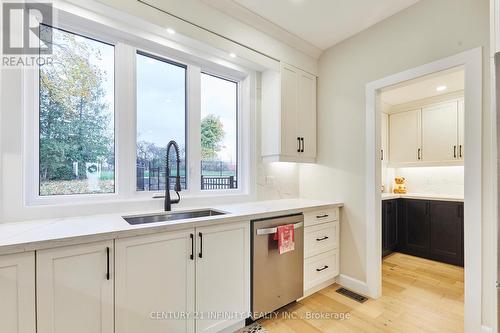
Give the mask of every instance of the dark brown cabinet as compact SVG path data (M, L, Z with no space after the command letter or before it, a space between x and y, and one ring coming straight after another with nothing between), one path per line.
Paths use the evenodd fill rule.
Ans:
M463 266L463 203L451 202L432 201L430 204L430 211L429 215L430 223L430 257L435 260Z
M403 199L382 201L382 252L384 256L396 250L404 253L451 264L463 266L463 247L463 203L431 200Z
M404 219L405 223L404 246L406 250L411 251L416 255L424 256L428 256L430 242L429 235L430 230L429 225L428 207L429 203L428 201L418 200L404 200Z
M399 235L398 237L399 214L398 210L399 200L395 199L393 200L389 200L383 201L382 210L382 255L385 256L391 253L397 249Z

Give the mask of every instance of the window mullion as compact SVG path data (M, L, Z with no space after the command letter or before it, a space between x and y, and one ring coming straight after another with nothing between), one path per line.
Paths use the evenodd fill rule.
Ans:
M116 45L115 58L116 77L115 86L116 91L115 96L115 155L117 160L116 167L116 175L117 191L120 196L125 197L131 197L135 191L136 167L136 144L135 140L136 126L136 91L135 68L135 48L125 44L120 43Z
M189 176L188 180L189 184L188 188L190 193L195 194L200 193L201 189L200 181L201 177L201 105L200 101L201 95L201 70L199 67L190 65L187 71L187 137L188 147L187 151L188 155L189 171Z

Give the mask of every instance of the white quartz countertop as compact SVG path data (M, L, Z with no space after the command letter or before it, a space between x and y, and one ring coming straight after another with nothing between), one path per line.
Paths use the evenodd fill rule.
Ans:
M130 225L121 216L125 216L164 213L160 211L152 212L129 212L121 214L111 214L64 218L59 218L22 222L0 224L0 254L5 254L37 250L54 247L148 234L164 231L185 229L209 225L264 218L282 215L298 213L310 210L332 207L342 207L343 203L301 199L286 199L282 200L260 201L237 204L185 208L173 211L199 210L208 208L226 212L227 214L223 215L136 225Z
M436 194L414 193L401 194L387 193L382 193L382 200L397 199L397 198L412 199L430 200L463 202L465 197L456 195Z

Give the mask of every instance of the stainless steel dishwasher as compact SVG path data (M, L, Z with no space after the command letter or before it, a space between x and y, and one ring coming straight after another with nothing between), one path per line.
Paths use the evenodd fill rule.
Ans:
M293 215L252 221L252 307L253 319L257 319L265 314L278 309L290 303L295 301L303 296L303 271L304 267L303 250L304 243L303 226L304 219L302 214ZM294 230L295 250L280 255L278 247L278 241L273 238L279 225L294 224Z

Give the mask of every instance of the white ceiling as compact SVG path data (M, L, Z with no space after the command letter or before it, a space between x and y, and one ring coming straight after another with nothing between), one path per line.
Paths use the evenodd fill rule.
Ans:
M405 82L396 86L382 90L381 99L383 103L391 105L397 105L432 97L459 91L464 89L464 72L463 68L457 68L426 76L413 80ZM446 90L440 92L435 89L439 86L447 86Z
M323 50L327 49L337 43L358 33L419 1L417 0L230 0L233 2L244 7L255 14L255 23L259 22L263 18L281 28ZM216 3L221 1L203 0L209 3ZM237 19L238 11L234 11L233 14Z

